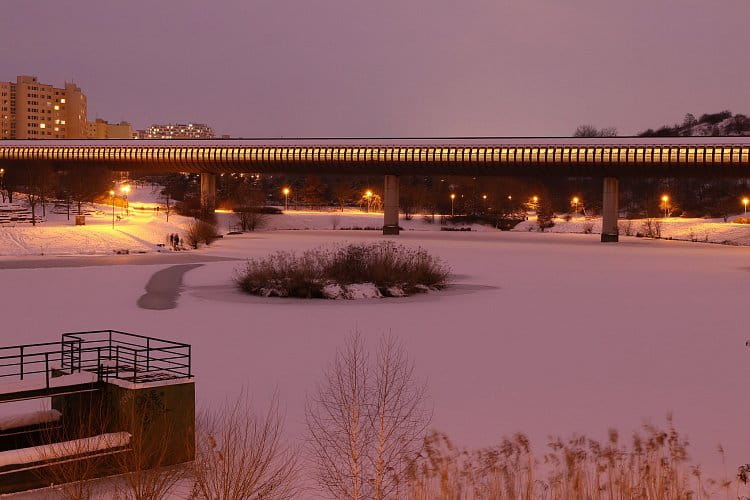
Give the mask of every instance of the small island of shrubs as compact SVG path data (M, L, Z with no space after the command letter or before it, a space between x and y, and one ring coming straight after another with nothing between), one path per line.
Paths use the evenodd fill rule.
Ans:
M238 270L235 281L240 289L250 294L268 297L282 297L348 299L387 297L400 297L446 288L451 270L438 258L431 255L422 248L412 248L386 241L375 243L359 243L340 246L325 246L300 253L279 251L264 258L249 259L244 268Z

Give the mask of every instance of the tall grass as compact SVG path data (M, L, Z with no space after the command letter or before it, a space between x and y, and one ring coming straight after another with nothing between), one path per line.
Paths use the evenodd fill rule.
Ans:
M406 295L428 290L444 288L448 282L450 270L441 260L431 255L421 248L411 248L387 241L376 243L349 244L344 246L318 248L301 253L279 251L264 258L248 260L246 266L237 273L235 280L238 286L248 293L260 295L275 295L310 298L324 297L323 288L331 284L345 286L362 283L373 283L384 296L393 295L396 288Z
M601 442L581 435L565 440L558 438L550 439L545 452L535 453L528 438L521 433L502 440L498 445L473 451L457 448L445 434L434 432L426 438L421 452L412 463L402 480L400 498L418 500L506 500L557 499L624 500L635 499L658 500L725 498L748 498L749 491L741 473L736 477L717 480L704 478L700 468L689 460L687 439L679 433L669 418L667 428L646 426L627 443L623 442L616 431L610 430L608 440Z

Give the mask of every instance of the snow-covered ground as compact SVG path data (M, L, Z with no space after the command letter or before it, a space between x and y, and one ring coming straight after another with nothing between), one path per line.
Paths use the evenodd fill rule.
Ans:
M0 256L77 255L92 255L111 254L116 251L127 250L131 252L155 252L161 248L156 245L167 243L169 233L181 233L191 219L170 214L169 223L163 210L156 211L159 187L146 186L133 192L130 196L128 212L120 205L116 206L114 212L115 225L113 230L113 207L105 204L84 204L84 211L92 214L86 216L86 226L75 226L75 206L71 207L70 219L63 207L48 204L46 220L33 226L29 223L18 223L0 224ZM41 216L42 210L40 205L37 209L37 216ZM22 203L23 195L15 195Z
M74 226L74 215L69 221L66 214L49 211L46 220L35 227L28 223L0 224L0 258L11 256L70 255L108 255L125 250L131 253L149 253L167 250L159 246L167 243L169 234L176 233L184 236L186 227L192 219L171 213L167 223L163 205L159 205L158 188L146 187L135 191L132 196L137 200L130 203L129 216L119 205L115 210L115 226L112 228L112 206L94 204L84 226ZM353 231L366 230L377 232L382 226L383 214L348 209L342 212L334 210L328 212L291 210L283 214L265 216L261 232L284 230L326 230ZM732 216L727 223L720 219L688 219L678 218L654 219L661 227L662 237L698 242L750 245L750 225L732 222L739 216ZM476 224L453 224L446 218L443 224L440 217L416 215L408 221L402 217L399 222L404 231L439 231L446 228L469 228L474 232L499 232L491 226ZM588 219L578 216L569 221L557 216L555 226L545 231L555 233L601 233L601 218ZM621 220L619 224L622 238L644 232L644 220ZM217 212L219 230L224 233L237 229L238 221L233 213ZM532 214L528 220L515 227L512 231L521 232L538 231L535 218Z
M616 245L600 244L598 235L503 232L462 233L406 231L394 239L406 245L423 246L452 265L456 284L446 291L404 298L345 301L306 300L252 297L236 291L230 280L241 261L208 262L184 275L185 288L175 310L145 310L135 305L151 275L166 265L1 270L3 331L0 344L51 341L64 331L112 328L192 343L199 405L211 406L247 387L261 406L277 388L286 411L289 436L299 438L304 430L303 411L305 395L314 388L327 362L349 333L357 329L374 342L380 334L391 332L403 340L416 361L419 373L428 379L434 410L433 426L468 446L491 445L504 435L524 430L540 450L550 434L568 435L577 431L603 438L611 426L627 435L645 421L662 424L667 413L673 411L678 428L689 435L694 457L708 473L721 474L716 445L726 448L728 471L747 462L750 439L746 431L750 404L743 395L750 368L744 321L750 265L750 248L628 238ZM228 236L200 253L225 257L262 256L279 249L303 249L329 243L383 239L377 231L273 231Z

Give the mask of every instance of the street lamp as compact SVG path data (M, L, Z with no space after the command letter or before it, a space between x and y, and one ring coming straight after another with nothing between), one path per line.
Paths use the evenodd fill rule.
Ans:
M451 193L450 195L451 203L451 217L454 217L454 201L456 196L455 193Z
M575 195L572 199L572 203L574 207L575 213L578 213L578 207L580 199L576 196Z
M290 189L288 187L284 187L282 191L285 197L285 211L288 211L288 197L290 193Z
M371 207L373 193L371 190L367 190L364 196L366 200L366 210L369 214Z
M668 216L668 205L670 198L669 196L665 194L661 198L662 204L663 202L664 212L664 217L667 218Z
M110 189L109 193L111 197L112 205L112 228L114 231L115 225L115 191Z
M750 203L750 199L748 197L744 197L742 200L742 202L744 206L744 211L745 215L747 215L748 203Z
M130 191L130 186L126 184L127 185L125 185L121 187L121 191L123 194L126 210L126 215L129 215L129 206L127 198L127 196Z

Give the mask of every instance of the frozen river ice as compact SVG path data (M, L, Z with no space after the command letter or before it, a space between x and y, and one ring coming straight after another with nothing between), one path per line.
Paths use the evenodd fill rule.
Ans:
M292 438L302 434L304 397L347 334L357 329L372 340L389 331L403 340L427 382L434 407L433 427L447 432L456 442L470 446L490 445L519 430L528 433L539 451L548 436L583 432L602 439L611 426L628 435L646 420L660 425L671 411L679 429L689 435L693 456L709 471L718 467L717 444L725 446L729 471L750 460L750 438L746 430L750 406L744 392L750 369L745 313L750 272L750 248L627 238L616 246L598 243L599 236L526 233L452 233L412 231L397 237L399 243L422 246L445 260L455 271L456 285L443 292L406 298L351 301L298 300L249 297L235 290L230 280L241 261L206 261L183 276L185 288L174 310L141 310L136 304L152 274L177 262L81 267L0 270L3 345L54 340L64 331L112 328L192 343L199 404L209 406L246 387L261 405L278 389ZM304 249L327 243L382 239L375 231L276 231L229 237L192 255L233 258L261 256L278 249Z

